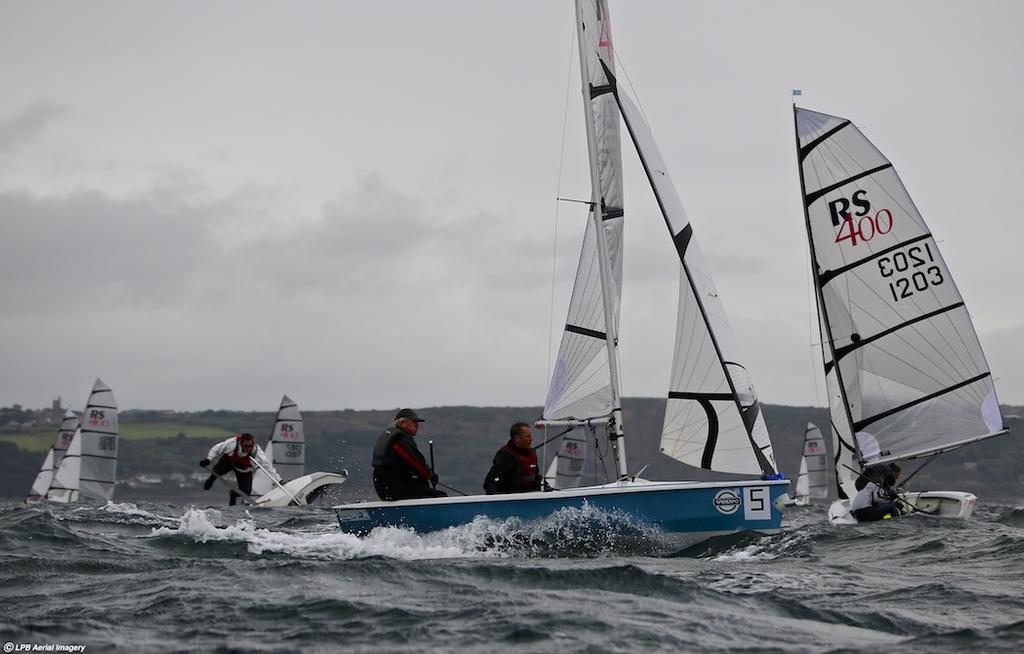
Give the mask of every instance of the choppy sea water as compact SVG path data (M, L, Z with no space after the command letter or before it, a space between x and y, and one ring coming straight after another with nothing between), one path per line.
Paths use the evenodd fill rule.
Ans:
M0 504L0 642L6 651L31 651L33 646L80 645L87 652L446 652L638 652L819 652L823 651L1024 652L1024 506L981 504L970 522L916 517L866 526L830 527L820 507L790 509L779 536L724 536L678 550L656 532L630 529L610 518L595 530L593 516L564 515L539 523L504 523L482 520L462 528L428 535L387 528L361 538L340 533L330 508L275 509L209 508L151 503L61 507Z

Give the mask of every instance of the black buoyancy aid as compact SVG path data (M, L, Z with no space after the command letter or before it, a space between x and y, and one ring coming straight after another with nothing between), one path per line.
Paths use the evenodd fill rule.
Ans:
M510 454L514 456L519 465L522 472L522 486L528 487L536 483L538 471L538 458L535 450L530 449L526 452L521 451L511 443L506 443L502 449Z

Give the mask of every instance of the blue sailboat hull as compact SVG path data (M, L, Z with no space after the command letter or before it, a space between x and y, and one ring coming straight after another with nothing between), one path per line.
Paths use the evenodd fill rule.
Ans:
M600 486L548 492L417 499L392 502L365 502L334 507L342 532L365 534L374 528L386 526L410 528L422 534L466 524L481 516L495 520L515 518L524 521L540 520L566 509L591 509L628 518L642 524L654 527L668 534L707 536L751 530L766 533L775 533L781 528L782 504L787 496L789 480L759 480L700 482L655 482L638 480L621 482Z

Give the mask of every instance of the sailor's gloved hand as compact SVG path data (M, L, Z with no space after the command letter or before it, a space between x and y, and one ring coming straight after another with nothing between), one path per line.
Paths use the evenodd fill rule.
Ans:
M210 460L205 458L199 462L199 466L201 467L205 467L209 466L210 462Z
M431 483L436 486L439 480L439 478L436 472L432 472L431 475Z

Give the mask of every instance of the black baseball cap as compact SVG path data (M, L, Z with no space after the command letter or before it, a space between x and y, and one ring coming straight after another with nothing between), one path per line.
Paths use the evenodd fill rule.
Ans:
M413 420L417 422L423 422L426 420L419 417L415 411L411 409L406 408L398 411L395 417L396 421L404 418Z

